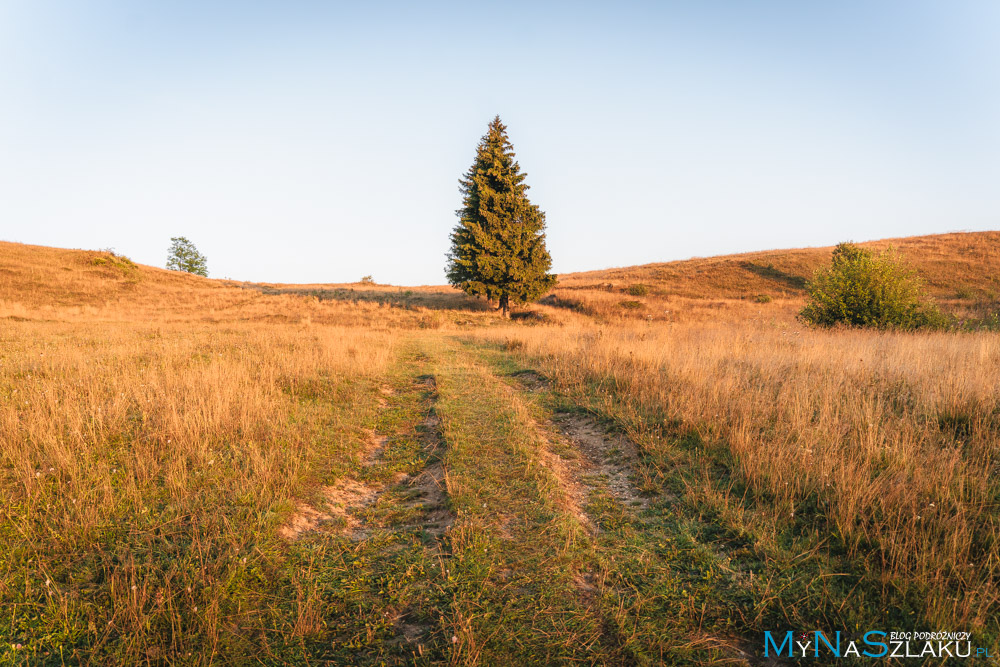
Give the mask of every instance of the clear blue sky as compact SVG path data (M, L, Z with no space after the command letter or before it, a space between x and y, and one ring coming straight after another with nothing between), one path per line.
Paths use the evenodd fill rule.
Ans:
M505 121L535 202L547 213L548 239L556 271L565 272L750 250L1000 227L1000 2L933 1L544 3L101 1L0 0L0 239L63 247L114 248L142 263L163 266L170 236L187 235L208 257L211 276L282 282L353 281L368 273L381 283L442 284L444 256L460 199L456 181L472 162L477 141L495 113Z

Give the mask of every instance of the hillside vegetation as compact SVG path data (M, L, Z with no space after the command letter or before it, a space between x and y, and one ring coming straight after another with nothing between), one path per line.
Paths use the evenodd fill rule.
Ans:
M78 251L0 242L0 309L0 315L28 317L34 312L58 313L59 318L121 318L123 304L136 319L231 320L314 318L328 324L350 316L337 306L344 303L395 308L425 315L438 310L438 317L406 318L412 326L434 326L457 320L450 313L457 310L471 313L489 310L486 304L447 286L401 287L365 283L290 285L214 280L174 271L124 262L108 251ZM553 314L546 306L575 311L606 321L626 319L691 320L733 316L788 316L804 304L807 282L819 268L829 263L833 247L749 253L560 275L558 285L536 310ZM972 317L995 311L1000 303L1000 232L974 232L882 240L858 245L874 249L895 248L926 284L929 294L952 313ZM286 313L277 315L274 299L259 300L259 295L305 297L281 301Z
M550 302L577 307L589 313L607 318L640 317L662 320L684 318L715 317L721 309L745 316L777 307L788 313L800 307L805 300L807 282L819 268L829 264L833 247L767 251L562 275ZM948 309L960 315L979 316L991 309L995 312L1000 296L1000 232L976 232L893 239L857 244L862 247L881 250L892 245L924 281L931 296ZM763 302L776 304L765 309Z
M26 320L200 322L262 322L342 324L364 324L421 327L441 325L455 308L464 311L458 319L469 319L486 306L449 287L398 287L356 283L341 285L278 285L207 279L192 274L138 265L109 251L69 250L0 242L0 317ZM380 310L395 309L391 318L379 317Z
M802 283L833 249L777 251L560 276L560 286L528 316L506 322L484 304L445 287L247 284L201 278L138 265L107 252L73 251L0 243L0 616L0 664L712 664L763 664L763 631L970 631L974 646L1000 650L1000 336L992 331L906 333L808 329L794 317L804 302ZM943 235L893 241L949 312L974 314L996 309L997 233Z

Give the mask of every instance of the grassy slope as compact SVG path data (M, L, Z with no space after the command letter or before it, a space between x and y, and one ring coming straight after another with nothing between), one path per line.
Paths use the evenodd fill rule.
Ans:
M482 317L485 305L447 287L402 288L376 285L265 285L203 278L189 274L141 265L106 251L69 250L0 242L0 318L64 321L227 322L254 322L377 326L391 322L392 327L437 328L447 323L464 322L475 325Z
M495 318L453 292L365 286L269 286L264 291L126 264L109 255L2 244L0 410L0 589L0 661L139 663L420 663L483 664L571 661L641 664L754 660L762 629L973 629L984 644L998 648L997 486L994 334L917 337L789 331L788 303L757 304L779 323L740 320L687 329L627 322L615 330L567 313L556 327L498 327ZM824 258L827 249L778 252L565 276L560 290L604 314L601 298L641 300L718 318L721 309L689 302L742 303L764 285L785 284ZM995 234L915 238L899 244L940 295L991 299ZM555 425L568 416L590 421L635 443L637 454L620 462L642 503L623 502L606 475L574 471L583 454ZM281 535L293 517L320 517L294 540ZM621 294L638 281L653 288L646 297ZM976 265L958 251L978 246Z
M748 298L761 294L799 296L804 295L804 285L817 269L829 262L833 247L821 247L757 252L560 275L560 285L567 289L598 288L602 286L623 287L638 283L645 284L665 294L699 298ZM979 295L995 299L1000 291L1000 232L975 232L889 239L859 244L865 247L881 249L892 246L914 267L925 281L931 294L939 298L957 298Z
M661 321L708 321L722 318L757 319L791 319L804 303L806 282L817 269L829 263L833 248L810 248L758 252L561 275L559 284L546 301L552 305L566 307L606 321L633 319ZM975 232L892 239L860 244L872 248L894 247L923 279L931 296L946 310L962 318L981 318L997 310L1000 298L1000 232Z
M218 420L237 418L238 399L187 436L180 425L166 426L158 408L142 411L143 385L114 383L130 409L99 412L93 437L83 439L87 462L60 448L59 442L2 453L5 483L26 479L2 511L0 579L5 634L20 650L0 643L0 657L40 664L98 661L133 664L141 660L205 663L211 660L307 663L317 659L345 663L446 662L454 664L533 664L567 660L624 662L711 657L725 641L692 646L689 632L708 632L718 621L685 609L675 621L669 607L685 604L700 582L704 555L694 567L676 555L690 545L664 545L663 565L651 568L643 549L660 537L640 536L632 522L633 511L604 496L590 513L606 532L598 541L563 504L565 491L542 457L546 440L538 425L554 409L555 394L527 394L512 377L511 361L493 351L446 338L409 337L400 343L397 359L378 373L348 376L308 372L288 376L259 417L281 410L279 423L244 422L240 442ZM346 481L373 491L371 503L349 502L349 514L318 523L290 543L280 538L280 528L303 504L327 512L343 498L321 490L342 488ZM203 395L202 356L231 355L247 344L237 332L188 358L188 349L168 363L184 375L189 393ZM434 464L442 465L444 493L436 497L416 483ZM160 366L172 352L155 345L131 350ZM115 348L94 361L122 366L129 356ZM376 453L367 446L372 431L386 440ZM68 411L87 417L67 390ZM147 376L159 394L167 378ZM665 622L682 634L664 640ZM21 383L19 392L35 400L31 386ZM75 382L67 375L55 378L62 386ZM291 342L264 338L266 346ZM349 516L356 532L344 531ZM619 545L622 529L632 537Z
M438 310L481 311L483 306L448 287L398 287L383 285L345 284L288 285L272 284L245 284L222 280L212 280L141 265L127 266L104 251L78 251L0 242L0 303L47 307L99 307L115 301L192 313L207 306L224 318L226 311L239 311L243 317L254 310L246 303L258 293L312 297L320 301L359 301ZM804 284L816 270L828 262L833 248L809 248L758 252L560 275L556 296L567 299L585 299L596 303L636 299L627 288L644 284L648 291L639 297L713 300L751 300L761 295L797 301L804 297ZM970 305L983 302L995 303L1000 297L1000 232L973 232L882 240L861 244L873 248L895 247L923 278L932 296L946 302Z

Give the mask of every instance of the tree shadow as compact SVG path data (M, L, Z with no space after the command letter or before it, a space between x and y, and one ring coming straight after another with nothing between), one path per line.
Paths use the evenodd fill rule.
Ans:
M764 265L748 261L740 262L741 267L763 278L775 281L793 289L804 290L808 282L806 278L783 271L775 267L770 263Z
M241 283L242 288L255 290L267 295L289 295L314 297L322 301L336 301L356 304L365 302L407 309L424 308L432 310L457 310L481 312L495 309L484 300L469 296L461 292L439 289L410 289L399 287L354 288L350 287L321 288L303 287L281 287L252 283Z

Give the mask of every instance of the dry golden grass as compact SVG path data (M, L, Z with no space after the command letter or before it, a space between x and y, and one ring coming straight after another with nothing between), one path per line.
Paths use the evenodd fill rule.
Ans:
M805 299L805 284L819 268L829 263L833 247L758 252L561 275L557 287L547 301L552 304L570 307L607 321L641 319L657 321L710 321L720 317L782 319L801 309ZM1000 232L976 232L882 240L858 245L880 249L893 245L924 280L930 295L948 310L960 316L976 316L995 311L1000 301Z
M600 396L609 413L621 415L654 459L668 460L672 441L680 436L722 451L741 487L766 500L766 510L745 511L740 491L718 489L708 470L700 488L688 490L716 503L729 520L752 527L753 534L772 539L796 523L795 513L808 505L812 528L830 532L885 590L903 589L926 597L928 618L935 627L996 628L1000 585L1000 523L996 479L1000 467L1000 337L996 334L906 334L811 330L789 324L730 322L703 324L593 326L565 327L557 337L545 330L520 327L490 330L481 334L543 362L543 369L564 387L584 391L595 382L608 388Z
M86 656L112 655L123 661L170 661L190 653L270 656L260 637L325 638L324 606L333 595L344 610L369 610L355 636L385 636L384 612L349 574L366 566L370 582L392 571L400 591L433 591L412 576L412 562L396 573L376 545L349 544L343 555L293 551L280 532L297 508L352 469L357 476L375 424L424 423L429 399L420 378L439 372L444 437L501 452L510 435L531 444L538 426L504 379L467 355L499 355L493 362L539 369L574 410L593 410L626 431L641 455L626 462L639 486L660 502L686 502L688 522L752 540L755 557L793 572L812 559L818 579L798 590L748 580L749 610L732 600L719 603L716 620L745 638L773 621L805 629L820 623L869 622L884 610L851 610L861 593L828 587L825 577L854 576L865 600L904 600L914 615L912 629L965 630L1000 637L1000 451L1000 335L991 332L910 334L808 329L794 319L803 302L802 280L829 257L830 249L779 251L560 276L560 286L525 320L506 323L482 304L446 287L240 284L138 266L107 252L73 251L0 243L0 546L0 599L20 637L35 631ZM952 313L995 310L1000 232L893 240ZM505 465L479 465L474 456L448 472L453 502L480 488L495 495L465 509L496 515L492 502L523 518L560 503L541 484L525 505L505 505ZM670 574L611 615L632 633L606 655L666 656L662 614L643 617L674 574ZM631 546L595 542L593 553L560 557L603 560L604 576L634 585L632 565L642 570L679 520L668 511ZM477 656L493 632L478 604L478 583L436 651L468 663L448 639L476 626ZM685 633L704 617L686 588L670 593L691 603L677 614ZM492 572L478 532L448 538L482 558L482 572ZM423 445L411 433L406 452L385 475L411 470ZM735 565L748 551L718 557L738 583L748 570ZM389 410L380 391L390 380L407 389ZM516 646L530 609L500 635ZM330 562L337 566L347 591L327 588ZM695 571L684 550L670 552L683 573ZM460 590L441 560L442 590ZM581 611L588 634L601 638L601 625ZM544 541L525 549L548 564ZM702 555L723 547L728 538L697 547ZM473 400L490 386L493 408ZM637 559L618 567L604 553ZM739 641L717 634L704 641L727 644ZM521 547L508 545L513 569ZM557 631L538 642L561 642ZM681 459L696 462L680 475Z
M69 250L0 242L0 318L87 322L96 321L206 323L259 322L361 326L376 328L435 328L476 324L483 319L485 305L449 287L402 288L376 285L272 285L208 279L184 273L134 264L105 251Z
M0 598L7 598L15 585L25 599L46 600L36 616L48 619L38 633L51 632L54 618L70 637L92 623L91 644L128 636L137 648L125 652L121 660L202 645L197 635L216 641L226 627L225 586L263 560L258 533L273 534L290 499L304 495L318 468L332 475L353 454L352 425L336 421L328 410L311 409L296 399L303 394L333 395L356 406L358 419L370 417L374 406L365 404L344 380L381 373L394 356L393 336L375 331L329 327L307 330L287 325L242 324L232 328L196 324L78 323L14 322L2 326L3 363L0 373L0 479L4 500L0 533L11 550L0 558ZM190 609L199 610L197 627L185 637L162 636L163 626L191 626Z
M571 289L593 288L602 286L623 287L638 283L650 285L668 294L698 298L713 297L741 299L763 294L801 296L803 283L818 269L829 262L833 247L765 251L568 274L560 276L560 287ZM972 232L889 239L857 244L863 247L880 249L893 246L919 271L934 296L951 296L960 290L983 291L1000 290L1000 232Z

